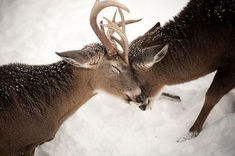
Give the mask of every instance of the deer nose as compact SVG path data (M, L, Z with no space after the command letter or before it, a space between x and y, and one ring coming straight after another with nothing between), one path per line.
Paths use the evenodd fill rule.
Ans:
M147 110L146 109L146 105L140 105L139 108L143 111Z
M136 102L139 103L144 103L145 99L145 96L142 94L136 97Z

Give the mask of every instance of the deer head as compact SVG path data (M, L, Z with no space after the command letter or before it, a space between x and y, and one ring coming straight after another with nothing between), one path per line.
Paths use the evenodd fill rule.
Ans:
M91 85L95 90L102 90L112 94L121 98L128 102L132 101L137 102L143 101L144 97L138 95L141 95L141 91L133 75L129 65L128 52L128 42L127 38L125 34L125 25L139 21L140 20L129 20L125 21L122 9L129 12L129 9L124 5L113 0L111 1L101 1L97 0L95 3L90 15L90 23L92 28L102 43L95 43L87 45L83 49L79 50L68 51L57 54L65 61L78 69L86 69L90 73ZM103 24L103 21L101 21L98 27L97 22L97 17L100 11L105 8L110 6L117 7L122 21L120 22L115 22L116 13L115 13L112 21L111 21L104 17L108 24ZM113 34L116 33L120 36L121 40L117 39ZM119 50L117 44L119 43L123 50ZM104 26L108 28L106 33Z
M143 97L145 97L145 101L138 107L142 110L144 110L147 108L151 108L152 100L157 94L164 85L159 77L155 76L156 75L155 68L160 61L164 58L168 51L168 44L164 45L156 45L148 47L141 49L137 49L137 53L136 55L131 57L130 61L131 63L131 67L133 72L136 76L139 86L141 86L142 94Z
M132 42L129 48L130 53L129 56L130 65L132 70L134 74L137 79L139 86L141 87L142 93L145 98L144 105L141 105L140 109L145 110L146 106L150 106L152 100L157 94L164 85L164 83L162 79L157 74L156 70L162 70L156 67L158 67L158 63L163 59L164 59L168 52L169 46L169 44L160 44L161 42L159 44L154 42L153 38L157 38L157 31L162 28L161 27L159 22L155 25L148 31L142 36L139 37Z

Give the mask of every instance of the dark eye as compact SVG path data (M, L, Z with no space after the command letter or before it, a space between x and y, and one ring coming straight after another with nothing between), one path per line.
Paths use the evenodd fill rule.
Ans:
M117 73L121 73L121 70L116 67L112 65L112 67L113 71Z

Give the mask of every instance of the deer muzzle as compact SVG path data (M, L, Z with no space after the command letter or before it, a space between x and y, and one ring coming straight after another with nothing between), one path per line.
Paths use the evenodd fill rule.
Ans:
M147 106L144 104L142 105L140 105L139 108L143 111L145 111Z

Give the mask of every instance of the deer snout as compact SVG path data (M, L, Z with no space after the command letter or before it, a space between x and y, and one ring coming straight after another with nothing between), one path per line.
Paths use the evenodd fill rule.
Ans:
M142 95L137 96L136 100L138 103L142 103L139 105L139 108L143 111L145 111L147 108L147 106L145 102L146 102L146 98L144 94L140 94Z
M140 105L139 108L143 111L145 111L147 106L143 104L144 105Z
M128 103L132 102L139 103L138 105L144 102L145 101L144 97L141 93L141 89L139 88L136 89L132 91L126 92L127 99Z
M153 105L153 98L147 97L144 98L144 103L143 101L141 105L139 105L139 108L143 111L147 110L151 110Z
M145 98L144 94L140 94L142 95L138 95L136 98L136 102L138 103L142 103L140 104L144 103L145 99Z

